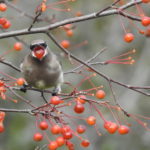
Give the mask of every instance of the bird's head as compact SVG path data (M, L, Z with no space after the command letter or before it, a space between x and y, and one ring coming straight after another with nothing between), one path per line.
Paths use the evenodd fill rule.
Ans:
M32 42L30 46L30 48L32 56L33 57L39 60L41 60L47 55L48 51L48 47L46 42L42 40L36 40Z

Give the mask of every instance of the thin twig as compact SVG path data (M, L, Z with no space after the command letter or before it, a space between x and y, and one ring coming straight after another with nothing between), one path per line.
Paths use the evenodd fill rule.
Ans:
M109 86L114 100L116 105L117 105L126 116L129 117L129 113L128 115L127 110L126 112L118 102L116 98L116 96L112 86L112 84L113 83L109 82Z
M42 89L41 94L41 96L46 104L48 104L48 103L44 95L44 91Z
M14 65L10 62L2 60L0 60L0 63L4 64L14 69L19 72L21 72L19 68Z
M15 92L11 87L7 87L14 95L23 101L27 104L29 104L31 107L36 108L35 106L31 104L31 101L26 99Z
M96 16L100 15L101 13L111 8L113 8L111 7L115 5L121 0L116 0L113 4L103 9L98 12L97 12Z
M92 61L106 50L106 48L103 48L103 49L94 55L93 57L86 61L86 63L92 64L90 62ZM83 67L85 65L82 64L73 69L69 71L63 73L66 74L71 73L75 73L75 71Z
M37 21L37 20L39 17L39 15L40 17L42 13L41 9L40 11L38 11L32 23L28 29L28 31L30 31L34 25Z
M22 15L27 17L31 19L34 19L34 15L33 17L32 15L27 13L28 12L23 11L23 10L12 3L7 0L5 0L5 2L7 5L8 6L12 8L18 12ZM43 21L42 20L38 18L37 20L39 21Z

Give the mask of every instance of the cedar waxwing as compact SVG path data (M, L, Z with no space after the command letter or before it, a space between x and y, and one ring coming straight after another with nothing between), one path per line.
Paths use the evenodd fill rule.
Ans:
M55 93L60 93L61 91L61 84L63 81L63 73L61 65L55 54L48 48L48 46L45 41L41 40L36 40L31 43L30 48L31 52L27 55L21 65L20 64L21 72L22 72L25 79L29 86L31 86L35 87L39 89L47 89L45 88L55 87L54 92Z

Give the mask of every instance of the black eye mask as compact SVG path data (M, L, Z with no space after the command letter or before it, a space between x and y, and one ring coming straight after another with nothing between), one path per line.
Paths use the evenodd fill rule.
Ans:
M33 50L34 50L35 47L40 46L46 48L47 46L47 44L45 43L40 43L38 44L30 45L30 49Z

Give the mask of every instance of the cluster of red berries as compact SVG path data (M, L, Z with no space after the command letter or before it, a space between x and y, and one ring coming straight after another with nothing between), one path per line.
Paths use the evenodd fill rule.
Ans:
M3 17L1 18L0 19L0 25L1 25L3 29L8 29L11 25L10 21Z
M3 122L5 118L5 112L0 111L0 133L4 132L5 129L4 126Z
M11 25L10 21L3 17L1 17L0 20L0 24L3 29L8 29ZM1 12L5 12L7 9L7 5L4 3L0 3L0 10Z
M60 147L64 145L66 145L68 149L69 150L75 150L74 145L70 140L75 136L79 137L79 138L81 141L80 145L84 147L88 147L90 144L90 142L86 139L84 139L78 135L85 133L86 131L86 126L85 126L81 124L77 126L75 131L71 129L72 128L68 125L52 124L50 128L49 125L46 121L41 121L38 126L40 130L45 130L49 129L51 134L57 136L55 140L51 141L50 139L48 146L47 144L49 150L55 150ZM119 134L123 135L128 133L130 129L129 128L128 126L124 125L118 125L114 122L108 121L104 121L104 128L111 134L117 133L116 132L117 130ZM87 99L85 95L80 95L76 98L75 99L76 104L74 107L74 111L79 114L84 112L84 104L88 101L85 99ZM63 101L60 97L56 96L52 96L50 100L50 104L57 105L61 104ZM96 123L96 117L94 116L90 116L86 118L85 119L86 123L91 126L95 125ZM97 97L95 98L101 99L105 98L106 94L103 90L97 90L95 96ZM44 138L42 133L38 132L34 134L33 139L36 141L42 141L43 139Z
M71 24L66 24L68 25L64 25L63 28L63 29L68 37L72 37L74 34L73 29L73 25ZM66 49L70 48L70 41L68 40L62 40L60 43L61 46Z
M143 15L141 17L141 25L145 27L149 26L150 24L150 17ZM134 39L134 37L133 33L126 33L124 36L124 41L128 43L132 42ZM143 3L149 3L150 1L150 0L142 0ZM144 31L140 31L142 30L138 31L142 34L144 34Z
M6 98L6 94L5 96L6 90L4 81L0 80L0 96L4 101Z
M86 96L84 95L80 95L75 99L76 101L76 103L74 107L74 112L79 113L77 114L83 113L85 109L84 105L86 102ZM97 97L95 98L101 99L105 98L105 94L106 95L104 91L103 90L99 90L97 91L95 96Z
M127 134L129 131L130 130L128 126L124 125L119 125L119 126L114 122L109 121L105 121L104 124L104 128L111 134L117 133L116 132L117 130L119 134L122 135Z
M76 103L74 107L74 112L79 114L83 113L85 109L84 105L86 102L86 96L84 95L80 95L75 99Z
M53 135L57 135L58 137L54 140L49 142L48 147L49 150L55 150L60 147L64 145L66 145L68 149L69 150L74 150L74 144L70 141L73 137L74 136L78 136L81 141L80 145L84 147L88 147L90 144L90 142L86 139L84 139L78 135L86 132L86 128L83 124L82 126L81 124L76 127L76 131L72 130L70 126L68 125L64 125L54 124L49 128L49 124L45 121L41 121L38 126L40 130L45 130L49 129L51 134ZM82 105L86 103L86 96L84 95L79 95L76 99L75 97L76 104L74 108L74 111L77 113L82 113L84 110L84 106ZM55 106L60 104L64 102L63 101L59 96L52 96L49 103L55 105ZM96 119L94 116L90 116L85 119L85 120L87 124L92 126L96 123ZM38 132L34 134L33 139L36 141L42 141L43 139L43 134Z
M49 140L48 138L48 142L47 146L49 150L55 150L61 147L61 146L65 146L69 149L67 150L74 150L75 148L74 144L71 141L71 139L75 136L79 138L81 142L80 143L81 146L86 148L87 147L90 145L90 141L86 139L83 139L80 135L85 133L86 131L86 126L85 126L81 124L77 125L76 129L75 130L70 127L69 125L65 125L60 123L55 124L51 122L51 126L48 125L50 124L46 121L42 121L38 124L38 128L43 131L44 130L45 131L49 130L49 131L51 134L56 136L55 139L56 140ZM120 135L122 135L127 134L130 130L128 126L124 125L118 125L117 123L110 121L106 121L104 118L104 128L111 134L117 133L116 132L117 130ZM84 109L84 104L87 103L88 100L85 95L80 95L76 97L74 101L75 101L74 112L79 114L84 112L85 108ZM59 96L52 96L49 103L55 106L56 106L64 102ZM86 123L91 126L94 126L96 123L96 117L91 115L86 118L85 119ZM44 134L41 132L36 132L33 137L33 140L39 142L37 141L42 141L44 138L45 132ZM103 90L97 90L95 94L95 97L99 99L104 99L106 95L105 91Z
M63 26L64 31L65 31L67 36L70 37L72 37L74 34L73 29L73 25L71 24L67 24Z
M132 42L134 40L134 36L133 33L126 33L124 36L124 41L128 43ZM150 17L144 16L142 17L141 18L141 24L145 27L149 26L150 24Z
M60 147L64 145L66 145L67 146L69 150L74 150L74 144L69 140L73 138L73 135L75 135L75 132L72 131L70 127L70 126L67 125L61 126L59 124L55 124L51 126L50 129L51 134L56 135L57 135L56 139L52 141L49 142L48 147L49 150L55 150ZM43 121L39 123L39 129L41 130L45 130L49 129L49 126L47 122L45 121ZM33 137L34 141L42 141L43 139L43 135L41 133L37 132L38 133L35 133ZM77 129L76 130L78 134L81 134L85 132L86 131L86 127L82 125L78 125ZM89 141L85 139L81 139L81 146L86 147L87 147L91 144L90 143Z
M7 9L7 5L4 3L0 3L0 10L1 12L5 12Z

